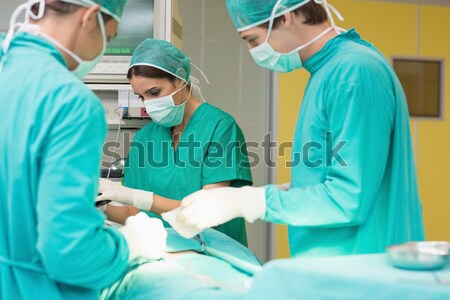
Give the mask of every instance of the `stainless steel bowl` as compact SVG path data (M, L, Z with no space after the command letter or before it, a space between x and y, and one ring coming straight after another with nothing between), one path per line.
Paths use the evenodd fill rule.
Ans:
M390 261L395 267L412 270L437 270L446 266L449 261L450 243L448 242L413 242L409 243L394 245L387 248L387 253Z

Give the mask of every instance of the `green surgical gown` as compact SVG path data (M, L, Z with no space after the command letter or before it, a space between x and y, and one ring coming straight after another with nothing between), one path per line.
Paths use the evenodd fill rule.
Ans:
M207 103L203 103L196 110L190 120L180 140L177 150L174 151L170 129L151 122L137 133L132 144L125 169L124 185L130 187L153 192L160 196L176 200L181 200L188 195L201 189L207 185L219 182L230 181L232 186L237 187L252 184L252 180L244 135L232 117L221 110ZM241 217L215 228L247 246L245 223ZM152 213L148 213L153 217L161 217ZM171 226L165 222L165 226Z
M289 243L292 256L318 256L383 252L388 245L407 241L424 239L422 209L419 197L414 158L411 143L408 110L404 92L398 79L389 63L372 45L362 40L355 30L350 30L332 39L318 52L305 62L305 67L311 74L305 93L300 111L293 144L291 172L291 190L282 191L271 185L266 188L267 212L266 221L289 224Z
M94 206L99 176L101 151L106 134L106 125L103 108L99 99L72 74L68 71L63 57L57 49L48 42L38 37L25 33L19 33L12 41L0 79L0 104L4 108L0 123L0 300L29 299L98 299L101 289L115 282L127 267L128 253L125 240L115 229L103 229L104 217Z

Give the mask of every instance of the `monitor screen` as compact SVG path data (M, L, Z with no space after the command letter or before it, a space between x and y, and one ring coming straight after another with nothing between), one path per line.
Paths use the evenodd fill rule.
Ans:
M110 42L108 44L106 55L121 56L131 56L134 51L141 41L147 38L153 38L154 32L154 0L129 0L124 12L119 28L118 36Z
M140 42L147 38L154 38L155 0L129 0L123 14L121 24L120 22L118 36L109 43L105 55L124 56L131 56L134 50ZM0 32L6 32L9 28L9 22L11 14L17 6L25 2L24 0L2 0L0 11Z

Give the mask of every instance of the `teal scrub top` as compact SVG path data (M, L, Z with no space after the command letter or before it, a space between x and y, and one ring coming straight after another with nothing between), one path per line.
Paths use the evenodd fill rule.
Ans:
M362 40L355 30L350 30L332 39L318 52L305 62L305 67L311 74L303 99L294 138L291 171L291 190L282 192L272 185L266 188L267 208L266 221L289 224L289 243L292 256L318 256L383 252L388 245L414 240L419 241L424 239L424 233L421 204L419 198L414 158L411 144L408 108L402 87L392 67L373 45Z
M4 110L0 123L0 299L98 299L101 289L115 282L127 267L128 251L125 240L115 229L103 227L105 217L94 206L99 176L101 152L106 133L106 124L103 108L99 99L78 79L68 71L64 58L54 46L39 37L20 32L13 40L7 55L0 54L5 63L0 78L0 103Z
M223 111L207 103L203 103L194 112L180 140L178 148L174 151L170 127L166 128L155 123L151 122L137 133L131 146L125 169L124 180L124 185L130 187L153 192L163 197L180 201L190 194L200 190L207 185L230 180L232 187L237 187L253 184L244 135L239 127L231 116ZM247 242L245 223L242 218L238 218L215 228L246 246ZM159 215L147 212L150 216L160 218ZM171 227L168 223L164 222L166 227Z

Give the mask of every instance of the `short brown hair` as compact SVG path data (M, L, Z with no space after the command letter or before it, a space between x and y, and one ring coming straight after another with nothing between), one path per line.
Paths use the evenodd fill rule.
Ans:
M311 25L323 24L328 20L327 13L323 6L313 1L311 1L306 4L294 10L293 11L296 16L302 14L305 19L304 24ZM281 24L283 16L279 16L274 20L273 25L273 29L277 28ZM270 22L267 22L259 26L261 27L268 28Z

